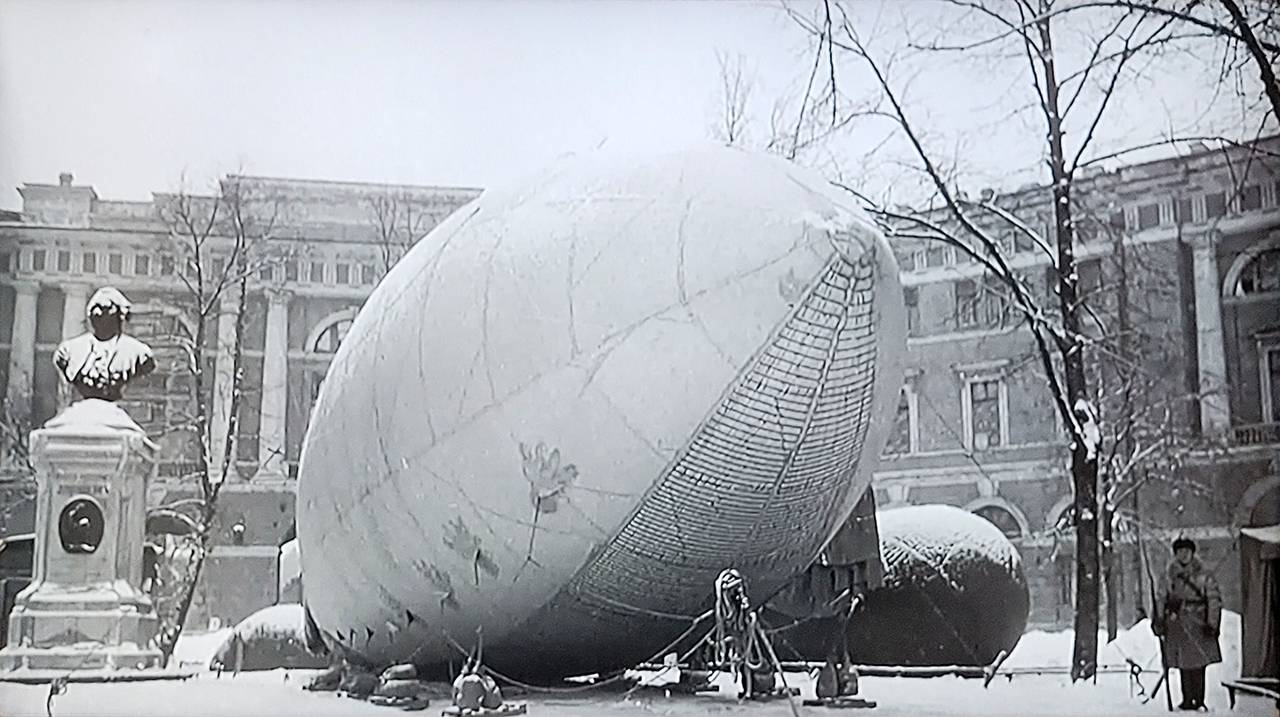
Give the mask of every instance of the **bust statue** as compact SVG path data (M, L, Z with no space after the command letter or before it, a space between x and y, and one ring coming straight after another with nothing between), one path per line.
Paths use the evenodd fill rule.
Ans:
M141 341L124 334L123 329L131 310L131 304L121 292L112 287L104 287L93 293L85 310L91 326L91 331L64 341L54 354L54 362L61 375L86 399L100 399L114 402L120 400L125 383L154 371L156 365L151 349Z

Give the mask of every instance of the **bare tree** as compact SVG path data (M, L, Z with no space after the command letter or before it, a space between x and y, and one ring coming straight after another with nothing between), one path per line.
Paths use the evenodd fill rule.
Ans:
M945 39L919 46L931 52L965 53L981 47L1022 58L1034 106L1045 126L1044 159L1051 198L1049 231L1042 231L1005 208L994 194L972 201L958 188L954 170L939 162L903 101L902 86L888 75L897 57L885 59L873 53L843 6L827 1L812 18L791 10L791 17L814 37L819 51L842 52L865 67L934 194L927 206L912 210L869 205L888 231L900 237L946 243L978 264L989 278L1001 286L1033 338L1040 366L1067 437L1070 460L1076 552L1075 638L1071 672L1073 679L1090 678L1096 671L1100 589L1100 511L1116 500L1099 501L1099 476L1104 444L1096 380L1091 380L1087 358L1096 341L1088 330L1092 313L1080 284L1077 231L1084 213L1077 191L1091 147L1123 83L1133 75L1133 60L1185 38L1178 30L1180 18L1129 2L1083 3L1097 6L1096 33L1088 37L1082 62L1069 68L1069 54L1054 47L1060 33L1054 22L1066 9L1079 10L1081 4L1042 0L987 2L980 0L950 0L945 4L964 10L991 28L987 37L974 42L950 43ZM1053 268L1052 297L1041 297L1027 278L1012 268L1004 236L1010 232L1035 247ZM1162 449L1141 443L1130 443L1141 447L1126 452L1121 466L1131 466ZM1067 135L1069 118L1084 130ZM1116 498L1125 493L1118 483L1112 483Z
M31 463L28 448L29 443L30 421L21 416L10 408L7 400L0 399L0 450L4 451L0 458L0 479L9 478L31 478L34 474L34 469Z
M748 106L754 85L752 78L744 73L744 59L742 55L732 57L720 52L716 53L719 70L721 95L717 120L711 131L715 138L730 145L740 144L744 140L748 122Z
M381 270L384 275L403 257L406 252L434 226L439 218L424 203L417 201L406 192L389 190L368 198L365 203L370 223L375 233L374 238L379 250L382 263Z
M290 254L272 240L283 208L279 198L261 195L237 175L220 182L216 195L206 196L182 192L157 198L159 218L167 226L170 243L183 268L176 274L183 288L179 303L185 314L181 334L166 338L180 350L191 378L190 413L168 429L190 435L192 470L178 478L182 486L194 481L196 497L185 497L149 510L148 523L169 537L153 593L159 596L162 627L159 644L167 662L172 653L188 616L212 540L220 490L237 472L236 446L244 372L242 366L249 282L283 262ZM209 375L215 354L218 362L225 362L231 385L223 426L214 426L214 377ZM229 311L235 316L229 347L218 329L219 317Z

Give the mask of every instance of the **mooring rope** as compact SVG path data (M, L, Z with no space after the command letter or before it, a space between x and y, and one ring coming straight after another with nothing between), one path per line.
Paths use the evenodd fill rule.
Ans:
M484 670L500 681L533 693L558 694L572 694L585 692L604 687L626 679L626 672L622 671L610 678L575 687L556 687L535 685L518 680L485 666ZM650 658L645 663L654 662L668 654L695 631L702 622L714 614L714 610L708 610L692 620L691 625L678 637ZM445 631L444 636L449 643L465 657L470 658L471 654L450 635ZM704 638L699 640L695 648L703 643Z

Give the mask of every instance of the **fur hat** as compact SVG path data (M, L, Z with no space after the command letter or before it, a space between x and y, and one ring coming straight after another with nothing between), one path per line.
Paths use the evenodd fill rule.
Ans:
M1179 537L1173 542L1172 547L1173 551L1176 552L1182 549L1189 549L1194 553L1196 550L1196 546L1194 541L1185 537Z

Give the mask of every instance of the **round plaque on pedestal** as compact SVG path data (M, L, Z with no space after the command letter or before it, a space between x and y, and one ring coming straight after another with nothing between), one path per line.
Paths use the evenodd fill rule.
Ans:
M68 502L61 512L59 519L59 537L63 548L66 552L88 554L96 551L103 537L104 529L104 517L101 507L91 498L81 497Z

